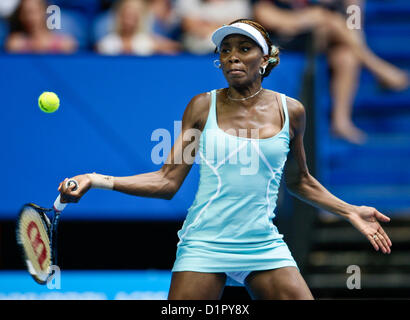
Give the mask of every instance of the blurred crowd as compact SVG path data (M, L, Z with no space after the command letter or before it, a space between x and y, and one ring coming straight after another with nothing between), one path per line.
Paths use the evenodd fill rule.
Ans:
M367 68L384 87L397 91L406 89L409 84L407 73L375 55L367 45L363 28L365 0L48 0L0 0L0 49L10 53L71 53L83 51L94 51L101 54L112 55L136 55L143 56L159 54L174 55L183 52L198 54L206 54L214 52L215 48L211 41L211 34L219 27L241 18L250 18L262 24L269 32L273 42L282 52L290 50L304 51L308 48L325 54L331 71L330 88L332 99L332 131L335 135L352 143L361 144L366 140L366 134L356 127L352 121L352 109L361 66ZM359 18L354 19L360 24L353 28L347 28L347 8L354 4L359 10Z
M147 55L158 54L176 54L183 51L198 54L205 54L215 51L209 37L215 29L234 20L241 18L253 18L272 28L276 41L292 50L304 50L304 34L307 30L283 30L276 27L275 23L270 23L269 10L260 10L261 5L281 10L288 9L297 10L304 7L322 5L331 10L339 10L347 0L279 0L275 1L263 0L49 0L0 0L0 45L3 50L12 53L69 53L94 50L99 53L112 55L121 54ZM301 33L296 41L289 41L296 33ZM58 18L59 13L61 18L60 23L56 23ZM59 12L54 11L54 6L58 6ZM283 39L278 39L278 34Z

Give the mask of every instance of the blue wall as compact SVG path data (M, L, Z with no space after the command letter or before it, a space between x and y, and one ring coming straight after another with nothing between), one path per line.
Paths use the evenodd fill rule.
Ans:
M153 130L163 128L169 131L174 142L174 121L180 121L184 110L190 99L199 93L226 86L223 76L213 65L214 56L190 56L137 58L133 57L106 57L90 55L58 56L2 55L0 59L0 89L2 97L2 105L0 113L0 138L1 152L0 165L4 182L0 186L0 219L15 218L23 203L32 202L49 207L57 195L58 184L66 177L93 171L117 176L123 176L158 170L162 165L151 162L151 150L159 141L150 141ZM65 219L183 219L197 189L198 169L195 164L181 189L171 201L141 198L102 190L92 190L78 204L70 206L64 215ZM264 87L295 97L299 94L304 63L302 55L282 55L281 63L264 83ZM40 111L37 105L38 96L44 91L54 91L59 95L61 102L60 109L51 115Z

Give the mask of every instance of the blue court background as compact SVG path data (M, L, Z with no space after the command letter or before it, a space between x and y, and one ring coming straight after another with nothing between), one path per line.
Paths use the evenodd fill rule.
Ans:
M0 84L2 100L0 115L0 144L2 152L0 162L2 173L0 219L15 219L21 206L27 202L34 202L43 206L51 206L58 193L57 189L59 182L65 178L88 172L96 172L118 176L125 176L158 170L162 166L151 161L151 152L160 141L152 141L152 133L158 129L166 129L174 142L178 134L178 124L189 101L197 94L226 86L222 73L213 66L214 55L204 56L193 55L141 57L106 57L89 54L78 54L73 56L27 55L0 55ZM147 220L158 219L175 220L183 219L196 193L199 167L195 164L182 187L172 200L142 198L101 190L93 190L77 204L70 206L63 219L138 219ZM274 75L264 80L264 87L298 98L301 86L301 79L305 64L304 55L284 53ZM44 91L54 91L59 95L61 102L60 109L51 115L41 112L37 104L38 96Z

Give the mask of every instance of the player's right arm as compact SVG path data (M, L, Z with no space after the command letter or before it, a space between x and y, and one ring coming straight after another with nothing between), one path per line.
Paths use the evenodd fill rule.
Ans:
M131 176L119 177L106 176L98 174L87 174L79 175L73 178L79 183L79 187L74 191L70 188L65 188L65 180L60 183L58 190L60 191L63 202L78 202L85 193L92 188L109 189L132 195L144 197L167 199L172 199L181 186L192 166L199 146L199 138L207 119L209 108L210 97L208 93L204 93L194 97L189 103L184 112L183 116L181 133L177 139L170 152L164 165L157 171L139 174Z

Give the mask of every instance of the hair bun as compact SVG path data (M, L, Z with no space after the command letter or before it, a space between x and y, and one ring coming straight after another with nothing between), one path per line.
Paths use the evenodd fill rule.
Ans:
M270 56L268 62L273 65L274 68L279 62L279 48L276 46L272 44L271 47L271 51Z

